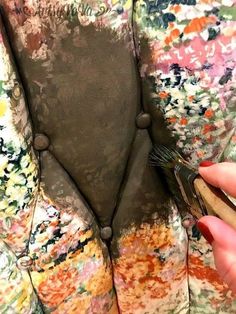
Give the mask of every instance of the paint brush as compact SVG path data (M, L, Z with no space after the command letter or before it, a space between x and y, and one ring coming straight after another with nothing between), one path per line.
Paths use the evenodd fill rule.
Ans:
M184 159L182 155L177 150L161 145L155 145L149 156L149 160L151 165L162 169L169 189L178 206L183 206L188 209L193 216L198 219L205 215L213 215L217 216L233 227L236 231L236 208L223 191L208 184L203 179L198 173L197 169Z

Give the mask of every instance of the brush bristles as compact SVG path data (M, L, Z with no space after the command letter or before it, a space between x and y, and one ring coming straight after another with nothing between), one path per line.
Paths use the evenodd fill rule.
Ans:
M185 164L187 163L183 158L175 149L166 147L167 146L159 145L155 145L149 155L149 162L151 166L159 167L162 171L169 190L176 202L180 210L181 208L186 210L186 203L185 203L175 176L175 169L176 165L181 164Z
M155 145L153 148L152 152L149 155L149 157L150 165L154 166L158 166L162 168L174 168L176 163L180 162L184 159L183 158L175 149L171 149L165 146L161 145Z

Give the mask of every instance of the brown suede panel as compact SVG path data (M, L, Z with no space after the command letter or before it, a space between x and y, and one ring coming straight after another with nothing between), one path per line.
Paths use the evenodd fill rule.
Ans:
M46 38L50 43L53 57L48 62L34 61L29 58L29 52L25 49L15 54L26 92L33 123L35 133L44 133L49 137L51 144L51 152L71 176L103 225L110 224L129 154L131 145L135 134L135 119L140 109L140 98L138 76L135 58L129 46L132 39L128 36L120 40L114 38L114 33L106 28L98 31L91 25L86 27L78 26L78 22L68 22L66 29L59 28L53 31L48 27L48 34L45 30ZM15 41L11 34L13 48ZM31 41L31 45L36 44Z
M169 198L166 194L159 175L149 164L148 155L152 145L147 131L145 130L138 131L134 144L131 157L129 161L124 184L119 205L113 221L113 229L115 238L121 234L123 229L130 227L131 224L138 225L141 223L149 221L153 219L168 217L169 211ZM115 239L113 244L115 247ZM159 216L161 211L161 217Z
M151 115L150 135L154 143L171 144L173 140L164 120L162 114L152 102L150 97L152 84L145 79L141 83L137 69L138 65L131 48L133 42L129 34L118 40L115 33L108 29L96 30L93 25L82 27L77 20L69 21L64 25L44 24L44 37L33 36L29 37L27 48L19 49L19 42L9 24L7 28L26 94L33 122L34 133L46 134L49 138L51 144L49 149L52 154L66 171L94 212L103 226L110 225L115 214L114 226L118 233L125 220L127 226L134 222L139 223L150 218L159 208L159 216L165 218L166 214L161 205L169 198L161 186L161 179L157 177L156 171L148 166L148 153L151 149L151 144L146 131L140 131L136 139L134 149L132 145L136 133L135 118L141 110L141 88L143 99L143 109ZM46 41L51 48L50 57L44 61L31 60L30 51L35 50L40 40ZM144 39L141 43L140 58L147 61L151 58L148 44ZM133 196L126 198L126 194L122 194L124 187ZM145 172L145 179L139 177L143 168ZM129 159L128 174L125 170Z
M43 151L45 152L40 153L41 175L40 187L41 187L47 196L57 204L59 208L65 206L65 204L69 203L71 208L75 211L78 211L82 221L86 222L88 224L94 224L94 217L91 211L80 193L76 187L73 183L68 175L55 159L48 151Z

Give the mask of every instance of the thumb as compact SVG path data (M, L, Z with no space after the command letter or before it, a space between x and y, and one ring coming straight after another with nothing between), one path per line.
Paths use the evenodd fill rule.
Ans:
M200 164L199 172L200 174L204 179L206 181L210 184L216 187L220 188L230 195L234 197L236 197L236 163L225 162L216 164L208 165L208 167L204 166L200 166L206 162L204 162Z
M236 231L229 226L217 217L210 216L206 216L201 218L198 222L198 228L207 241L212 245L215 262L216 268L219 274L222 279L229 287L236 294Z

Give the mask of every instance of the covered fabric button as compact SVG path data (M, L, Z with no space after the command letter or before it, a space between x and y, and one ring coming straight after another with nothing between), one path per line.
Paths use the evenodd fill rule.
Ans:
M145 129L151 126L151 118L150 114L146 113L142 113L138 115L136 119L136 124L139 129Z
M196 221L194 217L191 215L186 215L182 220L182 226L186 229L187 229L193 226L194 224L195 226Z
M182 221L182 226L187 229L190 228L191 224L191 223L190 219L186 219Z
M32 259L28 256L22 256L24 257L20 257L17 261L16 263L18 268L18 269L23 270L28 270L33 263Z
M17 100L21 98L22 92L21 88L19 84L15 84L15 86L14 86L12 91L12 95L15 100Z
M50 141L48 137L46 135L42 134L36 134L35 138L34 139L34 148L37 150L42 151L40 150L45 150L49 147L50 143Z
M108 240L111 239L112 235L112 228L109 226L101 228L100 234L102 239L104 240Z

